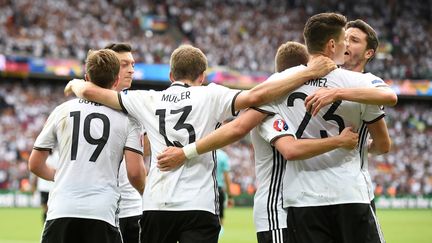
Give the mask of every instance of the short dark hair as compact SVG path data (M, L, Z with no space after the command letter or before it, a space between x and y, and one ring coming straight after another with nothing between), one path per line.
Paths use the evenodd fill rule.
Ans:
M297 42L293 42L289 41L281 45L278 49L275 58L275 66L276 72L281 72L289 68L303 64L306 65L309 59L309 55L305 46Z
M109 49L114 51L118 53L129 52L133 51L132 50L132 48L130 44L126 43L111 43L104 47L104 49Z
M364 21L360 19L357 19L353 21L349 21L346 25L346 28L357 28L359 29L366 34L366 38L367 44L366 49L373 49L374 51L374 55L368 60L372 60L374 57L379 44L379 40L378 39L377 34L373 28L368 24Z
M346 17L340 14L336 13L321 13L313 16L308 19L305 25L303 34L308 51L311 54L315 54L320 52L324 50L325 44L331 39L339 39L342 30L345 26L347 21Z
M175 49L172 54L170 60L170 67L172 75L175 80L181 80L185 79L187 80L194 81L202 74L206 71L207 67L207 59L203 52L199 49L190 45L184 44Z
M90 81L99 86L105 88L111 88L118 76L120 68L120 63L114 51L109 49L103 49L99 50L89 50L86 60L86 73L89 77Z

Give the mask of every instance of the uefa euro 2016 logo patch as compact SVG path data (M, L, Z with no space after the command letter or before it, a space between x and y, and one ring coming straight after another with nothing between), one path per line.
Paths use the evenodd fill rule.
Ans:
M279 132L283 131L287 131L288 130L288 126L286 122L285 121L281 119L278 119L274 121L273 126L275 130Z

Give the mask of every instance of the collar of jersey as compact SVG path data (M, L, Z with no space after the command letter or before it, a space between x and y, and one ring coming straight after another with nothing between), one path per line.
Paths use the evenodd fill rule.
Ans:
M183 82L179 81L176 81L172 83L171 86L171 87L174 86L179 86L186 87L186 88L191 86Z

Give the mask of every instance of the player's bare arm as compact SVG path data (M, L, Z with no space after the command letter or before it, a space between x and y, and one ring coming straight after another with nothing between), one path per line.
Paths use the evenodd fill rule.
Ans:
M307 110L311 112L314 117L318 113L320 109L338 100L346 100L365 104L376 105L381 105L392 106L396 105L398 99L396 93L388 87L379 87L375 88L322 88L316 91L315 93L308 96L305 101L305 105Z
M49 155L49 151L45 150L37 150L33 149L30 155L28 165L29 166L29 170L37 176L43 179L50 181L54 181L55 169L54 169L50 167L46 164L46 161Z
M357 146L358 142L358 134L353 132L351 127L346 127L341 133L341 134L337 136L319 139L296 139L291 136L285 136L277 139L274 143L274 145L276 148L283 156L286 160L304 160L330 151L339 148L344 148L349 150L353 149Z
M335 63L329 58L322 56L318 56L310 59L307 68L294 74L288 76L282 79L266 81L249 90L243 92L239 94L235 101L235 109L238 110L244 109L253 106L260 106L283 96L302 85L305 82L310 79L324 76L333 70L337 68Z
M126 164L126 168L129 181L134 188L142 195L142 194L144 190L146 177L146 170L144 165L143 156L140 154L133 151L125 150L124 152Z
M192 144L185 146L185 149L173 147L167 148L163 153L158 156L158 166L161 171L168 171L182 165L186 159L193 157L193 155L188 155L186 154L189 148L195 149L196 155L208 152L221 148L242 138L247 134L264 119L267 115L253 109L248 109L237 118L216 130Z
M380 154L384 154L389 152L391 148L391 140L389 136L387 127L386 123L384 119L381 119L371 124L368 124L367 127L371 136L372 141L369 145L368 151L371 153L379 155Z
M96 85L91 82L87 82L81 79L73 79L67 84L64 90L65 95L69 95L73 92L77 97L96 102L117 110L121 110L120 102L119 101L117 92L113 90L102 88Z

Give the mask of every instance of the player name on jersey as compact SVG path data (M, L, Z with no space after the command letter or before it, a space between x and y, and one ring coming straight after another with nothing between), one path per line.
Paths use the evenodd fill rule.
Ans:
M88 104L96 106L101 106L101 104L91 101L90 101L83 99L79 99L79 101L77 102L81 103Z
M317 87L328 87L327 84L327 78L316 78L318 79L313 79L309 80L303 84Z
M176 103L182 100L189 99L190 99L190 91L185 91L187 92L183 92L177 95L173 94L163 94L161 100L161 101L170 102Z

